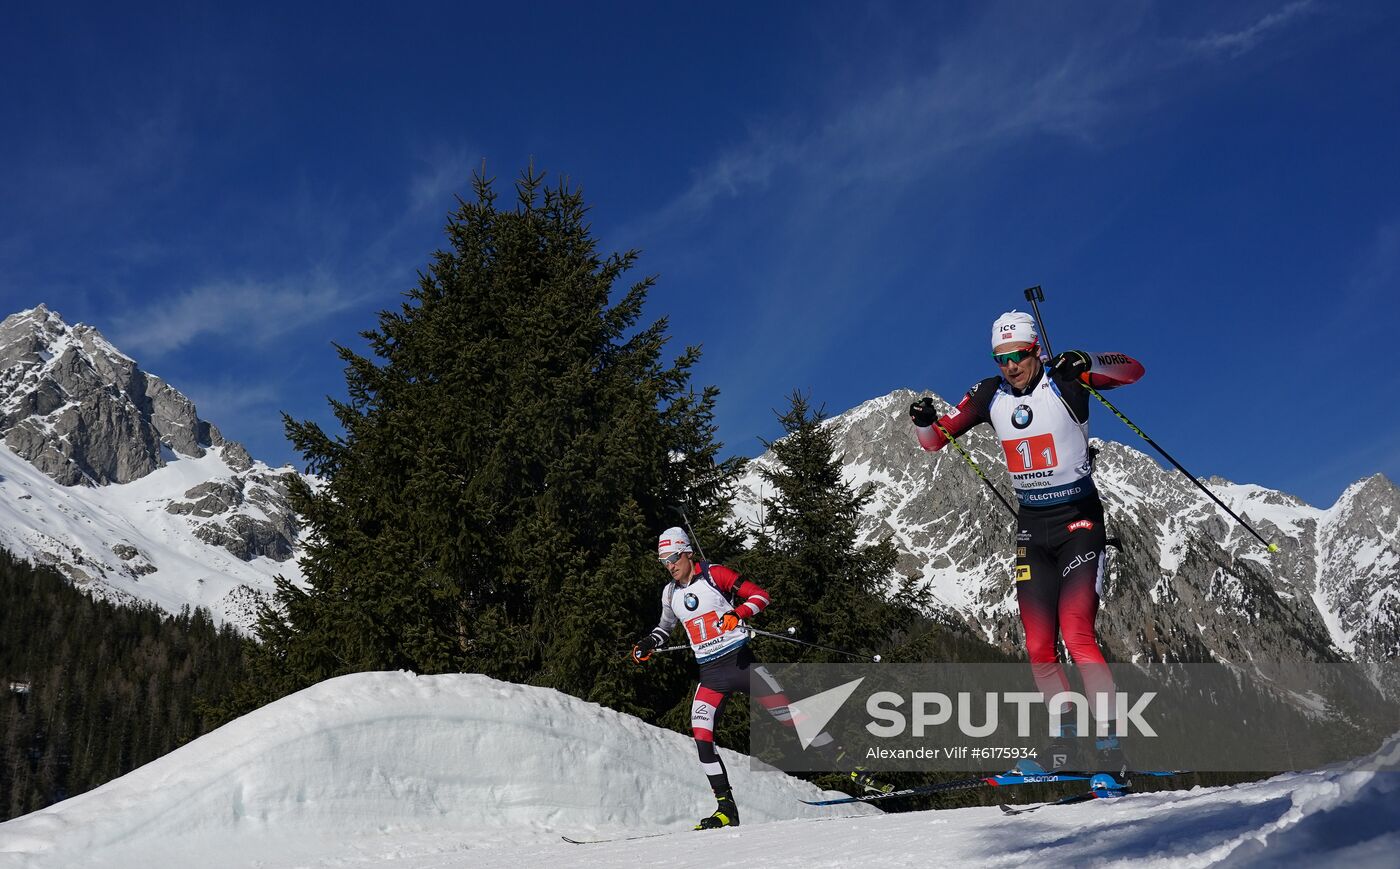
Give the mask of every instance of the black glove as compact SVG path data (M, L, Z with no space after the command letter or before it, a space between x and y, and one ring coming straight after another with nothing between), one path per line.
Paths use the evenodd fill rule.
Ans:
M1051 360L1050 368L1060 379L1077 380L1091 369L1092 361L1088 354L1080 350L1070 350L1057 355Z
M921 401L911 404L910 409L911 420L913 424L921 428L930 426L938 419L939 415L930 397L925 396Z
M632 656L635 661L639 662L647 660L653 651L657 649L659 645L659 641L654 633L649 633L637 641L632 650Z

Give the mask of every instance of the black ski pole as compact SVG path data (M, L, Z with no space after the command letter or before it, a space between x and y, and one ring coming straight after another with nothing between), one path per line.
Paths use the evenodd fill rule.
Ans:
M1136 425L1091 385L1085 382L1084 386L1093 396L1132 430L1141 437L1240 525L1257 539L1271 553L1279 551L1279 547L1265 538L1232 510L1182 465ZM1045 299L1040 286L1025 289L1025 296L1032 305L1040 334L1044 342L1046 355L1051 356L1050 347L1037 302Z
M783 634L757 629L746 625L747 630L756 635L777 639L825 651L879 663L882 657L878 654L872 655L855 653L827 646L817 644L797 639L789 635L797 630L792 627L787 628L789 634Z
M1043 341L1044 354L1047 359L1053 355L1048 337L1038 305L1038 301L1044 301L1044 294L1041 286L1037 285L1024 291L1025 298L1031 303L1038 330ZM1114 548L1121 549L1120 539L1115 536L1107 536L1106 541L1106 546ZM1091 448L1091 458L1098 450Z
M684 644L679 644L659 647L647 652L645 657L637 658L635 645L629 654L637 663L650 659L650 657L656 654L673 652L678 651L689 650L691 646Z
M1266 539L1247 522L1233 511L1218 497L1136 425L1092 386L1085 384L1086 389L1125 424L1141 437L1193 483L1241 526L1256 538L1271 553L1278 552L1280 547Z
M933 424L949 443L953 445L992 493L1015 519L1018 514L996 487L985 474L967 450L944 428L935 421Z
M1048 336L1039 309L1038 302L1044 301L1044 295L1041 285L1028 288L1024 291L1025 298L1031 303L1045 354L1046 358L1053 356Z

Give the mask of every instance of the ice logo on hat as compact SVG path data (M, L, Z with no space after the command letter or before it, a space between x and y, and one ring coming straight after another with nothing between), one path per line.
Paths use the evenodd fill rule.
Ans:
M993 323L992 338L993 349L1008 343L1036 343L1037 335L1034 320L1029 314L1012 310L1002 315Z

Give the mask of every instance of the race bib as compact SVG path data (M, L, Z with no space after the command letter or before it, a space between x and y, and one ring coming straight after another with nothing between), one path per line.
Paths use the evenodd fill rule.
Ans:
M698 646L708 640L718 637L721 633L718 626L719 614L713 611L708 611L694 618L685 621L684 625L692 645Z
M1022 472L1054 469L1058 463L1053 433L1046 433L1026 438L1002 441L1006 457L1008 470L1014 474Z

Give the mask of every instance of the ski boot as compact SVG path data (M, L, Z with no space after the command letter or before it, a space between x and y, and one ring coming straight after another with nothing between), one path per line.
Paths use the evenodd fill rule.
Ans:
M717 804L717 809L711 816L701 819L694 829L698 830L715 829L724 827L741 825L736 805L732 797L732 791L725 791L716 794Z
M1090 791L1096 799L1103 799L1119 797L1127 793L1130 785L1116 776L1104 773L1097 773L1090 780Z
M889 793L894 789L892 785L880 782L863 769L858 767L850 773L851 780L858 786L868 792L879 793Z
M1120 787L1126 787L1128 780L1127 774L1128 768L1128 763L1122 750L1119 738L1115 734L1096 738L1095 749L1095 770L1111 775L1118 781Z
M893 791L893 786L879 782L860 765L855 765L853 770L850 774L850 779L858 786L866 791L878 793L887 793ZM844 748L836 747L834 756L830 758L831 769L839 771L847 762L848 754Z
M1062 725L1059 735L1053 738L1039 754L1036 758L1023 758L1016 764L1015 771L1027 775L1045 774L1076 768L1077 752L1077 728L1073 725Z

